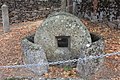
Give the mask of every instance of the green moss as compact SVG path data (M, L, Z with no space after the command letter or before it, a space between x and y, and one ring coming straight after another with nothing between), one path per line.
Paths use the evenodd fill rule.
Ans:
M72 67L68 66L65 66L64 69L65 71L69 71L72 70Z

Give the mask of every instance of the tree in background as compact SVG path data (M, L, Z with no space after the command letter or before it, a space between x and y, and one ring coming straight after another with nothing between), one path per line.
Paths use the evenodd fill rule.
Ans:
M66 11L72 13L72 0L61 0L61 9L62 11Z
M93 0L93 10L94 14L96 14L98 7L98 0Z
M68 12L72 13L73 7L73 0L67 0L67 8Z
M61 9L62 11L66 11L66 5L67 7L66 3L67 4L66 0L61 0Z

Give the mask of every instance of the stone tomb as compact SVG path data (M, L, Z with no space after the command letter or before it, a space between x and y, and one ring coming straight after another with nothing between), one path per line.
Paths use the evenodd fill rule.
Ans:
M99 36L94 34L90 33L89 32L83 23L75 16L69 13L63 12L55 12L51 14L50 14L47 19L45 19L38 29L37 29L35 34L25 37L22 41L23 52L24 56L24 60L25 64L31 64L44 63L58 61L74 59L82 58L104 54L103 52L104 48L104 43L102 37ZM77 62L77 71L83 76L85 73L85 76L91 75L91 74L95 73L101 65L103 61L103 59L92 59L92 61L90 60L84 61L84 63L80 61ZM36 67L32 67L31 70L40 75L41 75L46 72L47 72L48 65L42 65L44 66Z

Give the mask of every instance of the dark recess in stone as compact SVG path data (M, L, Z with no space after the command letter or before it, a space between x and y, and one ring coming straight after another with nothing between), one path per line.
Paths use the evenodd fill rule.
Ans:
M97 41L101 38L93 33L90 33L90 34L92 41L92 42L96 42Z
M35 34L32 35L28 36L27 35L27 40L28 40L33 43L34 43L34 38Z
M56 36L57 42L58 47L68 47L69 41L69 36Z
M61 40L59 40L60 36L58 37L56 37L58 41L58 47L68 47L69 42L68 38L69 39L68 35L67 37L63 37L62 35ZM90 33L90 35L93 43L94 42L95 42L99 40L100 38L101 37L94 34L95 33ZM28 40L33 43L34 43L34 38L35 34L29 36L27 36L27 40Z

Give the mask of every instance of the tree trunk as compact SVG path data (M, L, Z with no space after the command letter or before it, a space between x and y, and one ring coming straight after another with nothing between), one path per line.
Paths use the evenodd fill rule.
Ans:
M66 11L66 2L67 4L66 0L61 0L61 11Z
M67 11L70 13L72 13L73 8L72 3L73 3L72 0L67 0Z
M97 12L98 4L98 0L93 0L93 9L95 15Z

